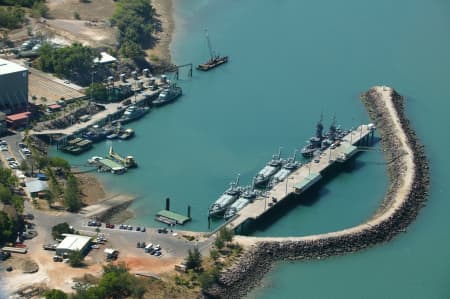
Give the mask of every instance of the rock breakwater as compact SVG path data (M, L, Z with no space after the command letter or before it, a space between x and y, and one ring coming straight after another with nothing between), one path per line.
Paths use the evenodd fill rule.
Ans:
M404 232L406 228L416 217L419 211L424 205L428 193L429 181L429 167L424 148L420 143L404 112L404 98L390 87L374 87L360 96L370 117L377 127L387 163L387 170L390 180L389 186L379 210L366 222L360 225L340 231L324 234L302 237L276 238L253 238L256 243L248 249L234 265L221 273L217 283L202 292L206 298L240 298L246 295L250 289L259 283L262 278L270 269L273 263L280 260L320 259L355 252L388 241L400 232Z

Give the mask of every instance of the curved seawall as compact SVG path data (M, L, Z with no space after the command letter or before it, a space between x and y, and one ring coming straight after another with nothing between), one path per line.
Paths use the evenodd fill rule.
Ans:
M390 180L388 189L379 210L368 220L364 223L354 227L330 233L300 237L267 238L245 237L236 237L247 243L254 243L232 267L221 273L218 283L203 292L206 297L213 298L240 298L246 295L251 288L258 284L264 275L275 261L290 259L294 260L324 258L358 251L390 240L398 233L403 231L415 218L426 199L429 183L429 169L423 146L419 142L405 115L403 97L391 88L382 86L372 88L361 96L370 117L377 127L387 163L387 169Z

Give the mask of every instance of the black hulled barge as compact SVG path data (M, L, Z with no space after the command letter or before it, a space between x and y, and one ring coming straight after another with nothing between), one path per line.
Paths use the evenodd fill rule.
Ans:
M210 55L210 59L206 62L202 64L199 64L196 68L201 71L208 71L218 66L228 62L228 56L220 56L214 53L209 37L207 30L206 32L206 38L209 51Z

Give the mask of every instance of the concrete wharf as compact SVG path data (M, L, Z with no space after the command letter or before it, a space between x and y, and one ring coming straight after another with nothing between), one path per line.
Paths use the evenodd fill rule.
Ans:
M134 93L133 95L117 103L101 104L106 109L95 114L91 115L90 119L84 122L78 122L64 129L30 130L28 134L33 135L60 136L59 138L55 138L57 146L64 146L69 138L73 136L80 136L82 132L83 132L94 125L103 125L114 120L119 118L124 112L128 105L121 104L131 101L133 105L142 106L146 105L150 106L152 101L157 97L167 83L166 79L146 78L142 79L136 78L134 79L130 78L129 81L123 82L118 82L118 85L129 85ZM142 82L150 79L154 80L156 88L154 89L148 84L138 84L138 82Z
M105 109L91 116L89 120L85 122L76 123L69 127L64 129L55 129L38 131L30 130L29 135L58 135L69 136L76 135L80 133L90 127L96 124L106 123L119 117L124 111L127 108L120 103L112 103L110 104L105 104ZM156 90L145 90L124 100L125 101L129 99L133 100L133 104L138 105L142 105L149 99L153 99L160 93L161 89L159 88Z
M275 185L272 189L266 192L263 197L259 197L239 211L236 216L223 225L231 229L236 230L247 221L257 219L284 201L289 199L293 195L299 195L321 180L325 171L336 163L344 163L353 157L359 150L357 145L362 144L368 144L373 138L375 127L371 124L360 126L348 134L341 140L340 145L332 148L330 147L322 152L320 156L305 164L292 173L284 180Z

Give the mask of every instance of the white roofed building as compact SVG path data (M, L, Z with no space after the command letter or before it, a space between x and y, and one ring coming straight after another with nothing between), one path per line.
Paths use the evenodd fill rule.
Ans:
M83 255L87 253L87 252L90 247L91 237L78 235L68 234L63 234L64 238L65 237L63 241L57 246L56 251L56 255L62 256L66 254L69 254L75 251L80 251Z
M99 57L94 58L94 63L99 64L109 64L117 61L117 59L106 52L101 52L99 56Z

